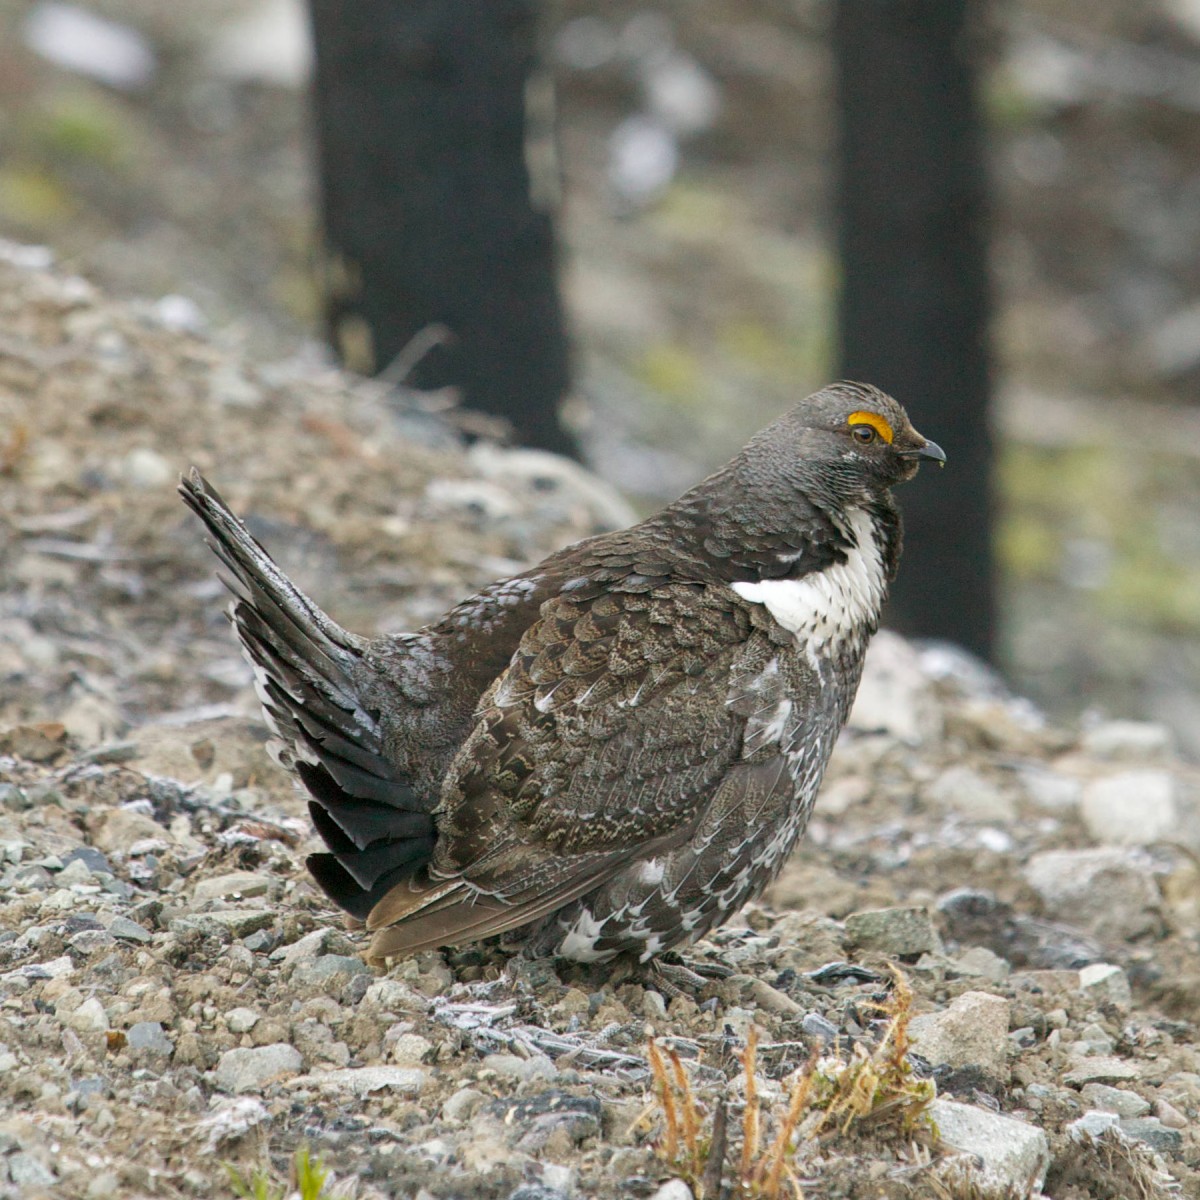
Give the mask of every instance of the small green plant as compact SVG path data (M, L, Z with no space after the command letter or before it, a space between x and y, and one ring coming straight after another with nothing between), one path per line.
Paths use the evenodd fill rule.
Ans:
M299 1200L331 1200L330 1194L325 1190L331 1174L318 1157L312 1157L307 1146L302 1146L295 1154L292 1170L292 1186L273 1183L269 1167L257 1167L247 1180L230 1162L224 1165L234 1192L242 1200L282 1200L291 1195L299 1196Z

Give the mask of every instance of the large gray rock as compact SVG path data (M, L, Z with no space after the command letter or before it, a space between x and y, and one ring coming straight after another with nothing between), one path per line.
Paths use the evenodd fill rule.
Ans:
M302 1066L302 1056L293 1046L282 1042L255 1048L236 1048L222 1053L215 1072L216 1085L225 1091L237 1094L262 1090L269 1083L298 1073Z
M1033 855L1024 870L1025 878L1038 894L1051 916L1086 930L1103 940L1119 942L1158 929L1160 896L1148 858L1136 850L1117 848L1048 851Z
M1045 1134L1039 1129L1022 1121L972 1106L944 1099L936 1099L928 1110L936 1124L943 1143L951 1148L976 1157L981 1163L979 1170L986 1186L994 1188L997 1194L1029 1195L1039 1192L1050 1162L1049 1146Z
M850 943L862 949L898 956L910 956L941 950L941 941L933 925L929 910L924 907L899 907L865 910L850 914L845 921L846 936Z

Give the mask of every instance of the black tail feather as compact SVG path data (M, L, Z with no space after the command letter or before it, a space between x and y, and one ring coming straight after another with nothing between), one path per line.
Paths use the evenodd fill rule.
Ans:
M289 581L206 480L193 470L179 487L185 503L203 520L224 569L220 575L234 596L230 617L252 667L267 720L283 743L282 761L295 770L316 801L310 807L316 828L331 852L308 857L309 870L331 900L361 919L393 883L411 875L433 852L434 826L430 811L436 798L420 796L386 751L378 714L362 704L365 641L339 627Z

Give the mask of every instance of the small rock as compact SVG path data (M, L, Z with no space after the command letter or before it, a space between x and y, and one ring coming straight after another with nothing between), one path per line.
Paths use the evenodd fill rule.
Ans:
M243 937L272 926L277 918L277 913L270 909L231 908L204 913L193 919L203 922L212 922L224 929L233 937Z
M127 1049L153 1057L168 1057L174 1052L174 1042L166 1035L161 1022L137 1022L126 1031Z
M134 487L144 490L157 489L167 486L177 476L177 469L164 457L152 448L146 447L136 447L128 452L123 458L118 468L120 478Z
M1161 1098L1156 1101L1154 1108L1154 1114L1166 1127L1174 1129L1182 1129L1187 1128L1189 1123L1188 1118L1167 1100ZM1122 1115L1137 1117L1143 1113L1130 1113Z
M1131 1118L1146 1115L1150 1110L1150 1103L1134 1092L1099 1083L1089 1083L1082 1088L1081 1099L1092 1109L1113 1113L1122 1118Z
M445 1120L459 1123L469 1121L487 1097L484 1093L473 1087L464 1087L452 1094L445 1102L442 1107L442 1115Z
M192 889L193 899L198 902L217 899L251 898L268 894L270 881L268 877L251 872L235 872L198 881Z
M59 887L70 887L76 884L89 884L92 880L92 873L86 863L77 858L64 866L57 876L55 882Z
M326 954L298 964L291 976L291 983L297 988L314 988L323 990L342 986L355 976L372 974L371 969L362 959L344 955Z
M302 1066L301 1054L292 1046L282 1042L253 1048L237 1048L223 1052L216 1068L215 1076L217 1087L235 1094L259 1090L275 1080L298 1073Z
M931 681L922 668L919 653L902 637L885 630L875 636L867 650L862 678L848 722L852 728L871 732L882 731L911 745L938 737L942 729L942 713Z
M1099 1139L1108 1129L1118 1129L1121 1120L1115 1113L1097 1110L1087 1112L1066 1126L1067 1134L1075 1141L1081 1141L1086 1138Z
M954 961L955 970L961 975L978 977L999 983L1011 973L1011 967L1008 961L983 946L975 946L957 956Z
M1077 1087L1096 1082L1117 1082L1135 1080L1141 1075L1137 1063L1115 1057L1107 1056L1093 1056L1079 1059L1063 1077L1063 1082L1070 1086Z
M139 943L146 943L152 941L152 935L140 924L123 916L118 916L112 920L108 927L109 934L115 939Z
M339 1093L349 1093L361 1098L382 1090L394 1091L406 1096L417 1096L431 1081L431 1072L424 1069L387 1066L372 1066L360 1068L348 1068L312 1073L297 1080L297 1084L313 1085L323 1089Z
M1094 963L1081 968L1079 972L1079 986L1081 991L1097 1004L1108 1003L1123 1009L1129 1009L1132 1004L1131 988L1125 972L1120 967L1106 963Z
M909 1030L918 1053L936 1065L945 1064L955 1067L977 1066L994 1079L1007 1079L1008 1038L1010 1007L1008 1000L987 993L965 992L954 1000L944 1012L916 1016L910 1021Z
M1052 915L1088 931L1105 940L1121 942L1157 929L1160 922L1158 911L1160 898L1150 862L1141 852L1123 848L1096 848L1076 850L1046 851L1032 856L1024 869L1025 876Z
M108 1029L109 1025L108 1017L103 1005L97 998L93 996L86 1000L67 1017L66 1023L72 1028L79 1032L102 1032Z
M392 1044L391 1056L394 1062L400 1065L417 1066L421 1065L434 1048L432 1043L429 1039L413 1033L405 1033L396 1038Z
M1140 1117L1121 1120L1119 1126L1122 1133L1131 1140L1140 1142L1161 1153L1173 1154L1182 1149L1183 1135L1179 1129L1169 1128L1157 1117Z
M0 732L0 753L34 762L50 762L65 752L67 747L67 730L63 724L56 722L44 722L38 724L18 725Z
M78 861L83 863L91 873L113 875L113 869L106 856L98 850L90 846L79 846L64 856L63 861L65 869L74 862Z
M694 1195L690 1187L682 1179L672 1179L663 1184L652 1196L650 1200L694 1200Z
M837 1027L820 1013L811 1012L805 1015L801 1023L801 1029L806 1036L818 1040L823 1047L832 1045L837 1041L839 1034Z
M239 1007L228 1011L225 1016L226 1027L235 1034L241 1034L249 1032L260 1019L260 1014L252 1008L244 1007Z
M1113 845L1145 845L1167 838L1176 831L1179 821L1174 779L1165 771L1140 770L1123 772L1091 781L1084 789L1081 804L1081 814L1088 831L1097 841Z
M926 790L928 797L946 811L957 813L968 820L981 821L1010 822L1017 817L1014 800L990 780L974 769L964 765L956 765L943 772Z
M325 952L336 931L327 927L312 931L285 947L281 947L272 953L272 959L280 961L286 966L317 957Z
M941 943L932 922L928 909L924 907L890 907L853 913L845 919L845 930L848 941L861 949L894 956L913 956L928 952L941 952Z
M56 1176L52 1169L31 1153L19 1151L6 1159L10 1181L20 1187L46 1187L56 1183Z
M1060 814L1074 810L1079 804L1082 794L1082 785L1076 778L1039 766L1029 766L1020 770L1018 777L1027 798L1036 807L1047 813Z
M144 813L128 808L118 808L107 811L93 834L93 843L103 851L128 852L133 845L144 839L160 840L166 832L162 826Z
M511 1054L497 1053L486 1055L482 1061L482 1067L503 1076L523 1081L538 1078L553 1080L557 1075L557 1070L550 1059L544 1055L534 1055L527 1059Z
M1155 723L1126 720L1113 720L1100 723L1086 730L1081 739L1081 747L1089 756L1111 760L1143 760L1164 754L1171 749L1171 734L1167 727Z
M944 1099L936 1099L928 1110L936 1123L944 1143L959 1151L976 1156L982 1163L982 1173L986 1181L1000 1193L1030 1194L1040 1190L1051 1159L1046 1135L1039 1129L1022 1121L972 1106Z

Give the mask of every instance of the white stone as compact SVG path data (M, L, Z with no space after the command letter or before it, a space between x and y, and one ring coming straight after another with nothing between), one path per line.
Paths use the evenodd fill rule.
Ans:
M431 1074L428 1070L393 1066L372 1066L359 1068L348 1068L313 1073L300 1077L293 1082L297 1086L313 1086L337 1093L348 1093L363 1099L374 1092L386 1090L409 1096L418 1095L430 1082Z
M294 1047L283 1042L260 1047L231 1049L222 1054L215 1071L216 1084L224 1091L235 1093L258 1091L275 1081L298 1073L302 1066L302 1056Z
M1131 770L1093 780L1084 789L1081 804L1081 815L1091 836L1100 842L1119 845L1146 845L1166 838L1176 830L1179 820L1174 781L1167 772L1153 770Z
M1082 749L1091 756L1113 760L1134 760L1151 758L1167 752L1171 747L1171 733L1165 726L1153 723L1127 720L1113 720L1103 722L1084 731L1081 740Z
M1096 1110L1086 1112L1080 1117L1067 1125L1066 1130L1073 1141L1081 1141L1085 1138L1098 1138L1110 1129L1119 1129L1120 1118L1116 1113Z
M396 1064L411 1066L420 1066L433 1049L433 1043L425 1037L412 1033L404 1033L395 1039L392 1045L391 1055Z
M149 447L136 447L128 452L121 461L120 468L123 481L138 489L151 490L167 486L178 475L178 470L161 454Z
M682 1179L671 1179L662 1185L652 1196L650 1200L694 1200L694 1196L690 1187Z
M266 895L268 891L270 881L266 876L251 872L235 872L228 874L202 879L195 884L192 890L193 897L197 902L216 899L227 899L236 897L249 898Z
M90 997L66 1017L66 1023L72 1028L79 1032L105 1032L109 1027L109 1020L103 1005L96 997Z
M1013 799L981 773L966 765L956 765L943 772L927 790L927 796L946 811L954 812L969 820L1007 822L1016 819L1016 808Z
M252 1008L244 1007L237 1007L227 1012L225 1018L227 1029L236 1034L248 1033L260 1019L260 1014Z
M983 992L973 991L961 994L942 1012L917 1016L910 1021L909 1031L916 1051L934 1065L945 1064L955 1067L978 1066L994 1078L1007 1078L1008 1037L1010 1006L1006 999Z
M1120 1118L1136 1118L1148 1114L1151 1107L1149 1102L1134 1092L1095 1082L1086 1084L1081 1091L1081 1098L1091 1109L1098 1109L1116 1114Z
M1029 1195L1039 1191L1050 1162L1049 1146L1044 1131L1022 1121L972 1106L944 1099L936 1099L928 1110L937 1126L943 1142L951 1148L976 1157L982 1162L981 1172L987 1184L1004 1194L1011 1190L1014 1194Z
M1035 806L1045 812L1057 814L1071 811L1078 807L1082 793L1082 785L1078 779L1040 766L1030 766L1020 770L1018 777L1027 798Z
M876 634L866 652L862 679L848 722L850 727L864 731L882 731L909 744L917 744L937 738L941 733L943 722L941 709L931 681L922 668L920 655L904 638L884 629Z
M557 1075L557 1070L550 1059L544 1055L534 1055L527 1059L511 1054L496 1053L484 1056L481 1066L486 1070L492 1071L499 1075L520 1080L528 1080L537 1078L554 1079Z
M1083 967L1079 972L1079 982L1080 990L1099 1003L1107 1002L1124 1009L1130 1008L1132 1004L1131 988L1125 971L1116 965L1104 963L1095 963Z

